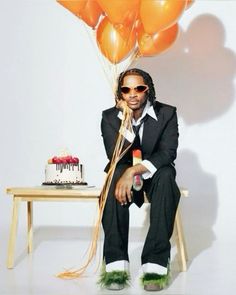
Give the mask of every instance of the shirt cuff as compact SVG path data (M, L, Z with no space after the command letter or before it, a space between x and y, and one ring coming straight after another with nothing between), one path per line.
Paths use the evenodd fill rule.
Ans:
M152 177L155 173L157 170L155 166L149 161L148 160L144 160L139 164L141 164L147 168L148 170L148 171L143 173L142 175L143 179L147 179Z

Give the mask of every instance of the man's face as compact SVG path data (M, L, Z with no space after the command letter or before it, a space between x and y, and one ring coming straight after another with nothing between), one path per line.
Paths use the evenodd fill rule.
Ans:
M122 95L123 99L125 100L129 108L135 111L142 109L146 103L147 99L146 95L146 91L148 91L148 87L144 82L143 77L138 75L128 75L124 77L122 86L121 87L121 91L123 88Z

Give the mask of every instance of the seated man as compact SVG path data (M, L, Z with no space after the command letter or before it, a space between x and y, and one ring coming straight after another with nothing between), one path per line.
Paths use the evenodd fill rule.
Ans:
M113 153L118 135L122 117L122 101L132 110L133 133L127 131L124 135L127 140L133 144L117 164L110 187L103 215L102 223L105 235L104 250L105 271L100 281L109 289L122 289L128 280L129 274L128 238L129 228L129 206L134 201L140 208L143 203L143 193L144 191L151 205L150 212L150 225L141 256L141 262L144 274L142 280L145 290L161 290L167 283L170 258L170 240L173 230L176 212L180 197L180 193L175 181L176 172L173 163L176 157L176 152L178 144L178 129L177 116L175 107L158 102L155 97L155 91L152 79L149 74L139 69L130 69L120 74L118 79L117 94L117 106L103 111L101 127L105 149L110 162ZM132 166L132 150L138 148L142 150L142 161ZM141 175L144 187L139 191L135 191L133 185L134 175ZM105 169L106 173L109 168L109 163Z

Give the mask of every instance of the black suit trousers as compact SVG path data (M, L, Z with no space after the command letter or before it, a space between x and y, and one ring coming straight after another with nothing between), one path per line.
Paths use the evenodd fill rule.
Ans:
M150 225L144 245L141 258L141 263L144 264L149 262L158 264L167 267L170 256L170 239L172 235L176 212L180 196L180 192L175 181L176 174L175 169L171 164L158 169L152 178L145 180L143 188L150 203ZM117 201L114 195L115 186L118 180L123 173L129 166L125 164L119 164L116 168L110 188L104 210L102 221L105 236L103 254L106 264L120 260L125 260L129 261L128 250L129 220L129 205L123 206Z

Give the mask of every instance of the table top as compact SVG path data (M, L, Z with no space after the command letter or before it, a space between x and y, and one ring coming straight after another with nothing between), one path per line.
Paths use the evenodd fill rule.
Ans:
M60 197L67 196L85 198L94 198L99 197L102 189L94 186L73 185L69 187L65 186L61 186L41 185L42 186L22 187L11 187L6 189L6 193L11 195L18 196L56 196ZM188 190L184 188L180 188L181 194L181 196L186 197L190 194Z
M69 187L65 186L51 186L41 185L43 186L22 187L11 187L6 189L6 193L8 194L20 196L71 196L86 197L86 198L90 197L92 198L97 197L99 196L101 192L101 188L99 188L91 186L79 186L77 185Z

